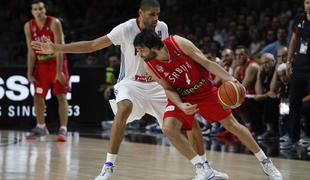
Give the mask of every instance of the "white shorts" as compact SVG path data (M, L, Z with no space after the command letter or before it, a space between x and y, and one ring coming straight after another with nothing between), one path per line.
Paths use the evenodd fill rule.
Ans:
M126 99L131 101L133 105L132 113L130 115L127 121L127 123L140 119L147 113L155 117L162 128L163 121L163 117L165 110L167 102L167 98L164 90L159 84L155 82L151 82L145 83L137 81L129 80L123 80L114 86L116 96L116 100L110 100L110 105L115 115L117 111L116 104L121 101Z

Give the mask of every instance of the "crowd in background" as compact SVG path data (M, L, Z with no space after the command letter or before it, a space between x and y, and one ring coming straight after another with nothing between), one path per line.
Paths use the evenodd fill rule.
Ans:
M161 5L161 14L160 19L168 24L170 34L178 34L191 40L210 59L220 64L246 86L248 95L243 106L234 111L240 121L249 128L258 140L279 140L285 143L280 148L291 148L288 135L290 118L288 118L289 108L289 76L286 72L287 50L292 31L293 20L296 15L303 12L303 0L277 0L273 1L259 0L254 1L246 0L235 1L225 0L200 0L192 1L162 0ZM112 27L131 17L137 17L137 8L140 0L125 1L127 0L110 1L94 0L89 1L75 0L48 0L48 14L56 16L63 21L66 42L90 39L109 32ZM27 60L26 56L27 52L22 25L31 18L30 9L28 1L9 0L0 2L0 17L1 21L0 28L0 37L1 41L0 50L0 65L26 65ZM69 63L71 68L78 66L105 66L108 72L113 60L118 57L114 54L119 55L119 48L111 47L105 50L96 53L83 55L69 55ZM309 96L306 95L303 100L301 131L303 135L299 143L310 144ZM203 129L205 134L221 137L232 136L216 124ZM110 80L101 90L108 100L111 94L111 85L114 80ZM221 81L214 77L214 81L220 85Z

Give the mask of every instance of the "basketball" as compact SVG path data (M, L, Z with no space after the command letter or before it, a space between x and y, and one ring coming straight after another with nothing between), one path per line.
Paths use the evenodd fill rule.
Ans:
M238 84L231 81L227 81L220 86L218 90L218 98L222 105L232 108L236 108L240 106L243 102L245 97L246 92L244 87Z

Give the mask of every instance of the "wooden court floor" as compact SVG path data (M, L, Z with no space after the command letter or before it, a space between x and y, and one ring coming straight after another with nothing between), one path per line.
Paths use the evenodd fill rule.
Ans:
M105 159L108 142L105 140L79 137L78 134L68 138L68 142L64 143L55 142L55 136L50 136L45 139L30 141L25 140L25 133L16 131L0 131L0 180L90 180L94 179L99 172ZM194 175L194 170L191 164L173 148L164 146L124 142L121 147L113 180L190 180ZM254 156L231 153L208 151L207 156L213 167L228 174L231 180L262 180L267 179ZM310 180L310 161L290 160L273 158L273 161L283 174L285 180Z

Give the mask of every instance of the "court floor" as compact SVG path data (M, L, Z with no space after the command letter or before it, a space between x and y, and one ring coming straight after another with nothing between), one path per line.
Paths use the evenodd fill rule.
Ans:
M7 180L89 180L94 179L99 172L105 159L108 141L103 139L82 137L77 133L71 133L66 143L60 143L55 141L55 136L51 135L45 138L29 141L25 140L26 132L14 131L0 131L0 180ZM194 170L191 164L177 152L175 148L161 145L156 145L139 143L123 142L121 148L117 162L114 180L190 180L194 175ZM231 180L260 180L267 179L254 156L243 154L225 152L207 151L207 156L213 167L228 174ZM292 160L281 158L273 158L272 160L282 173L285 180L308 180L310 176L310 161Z

